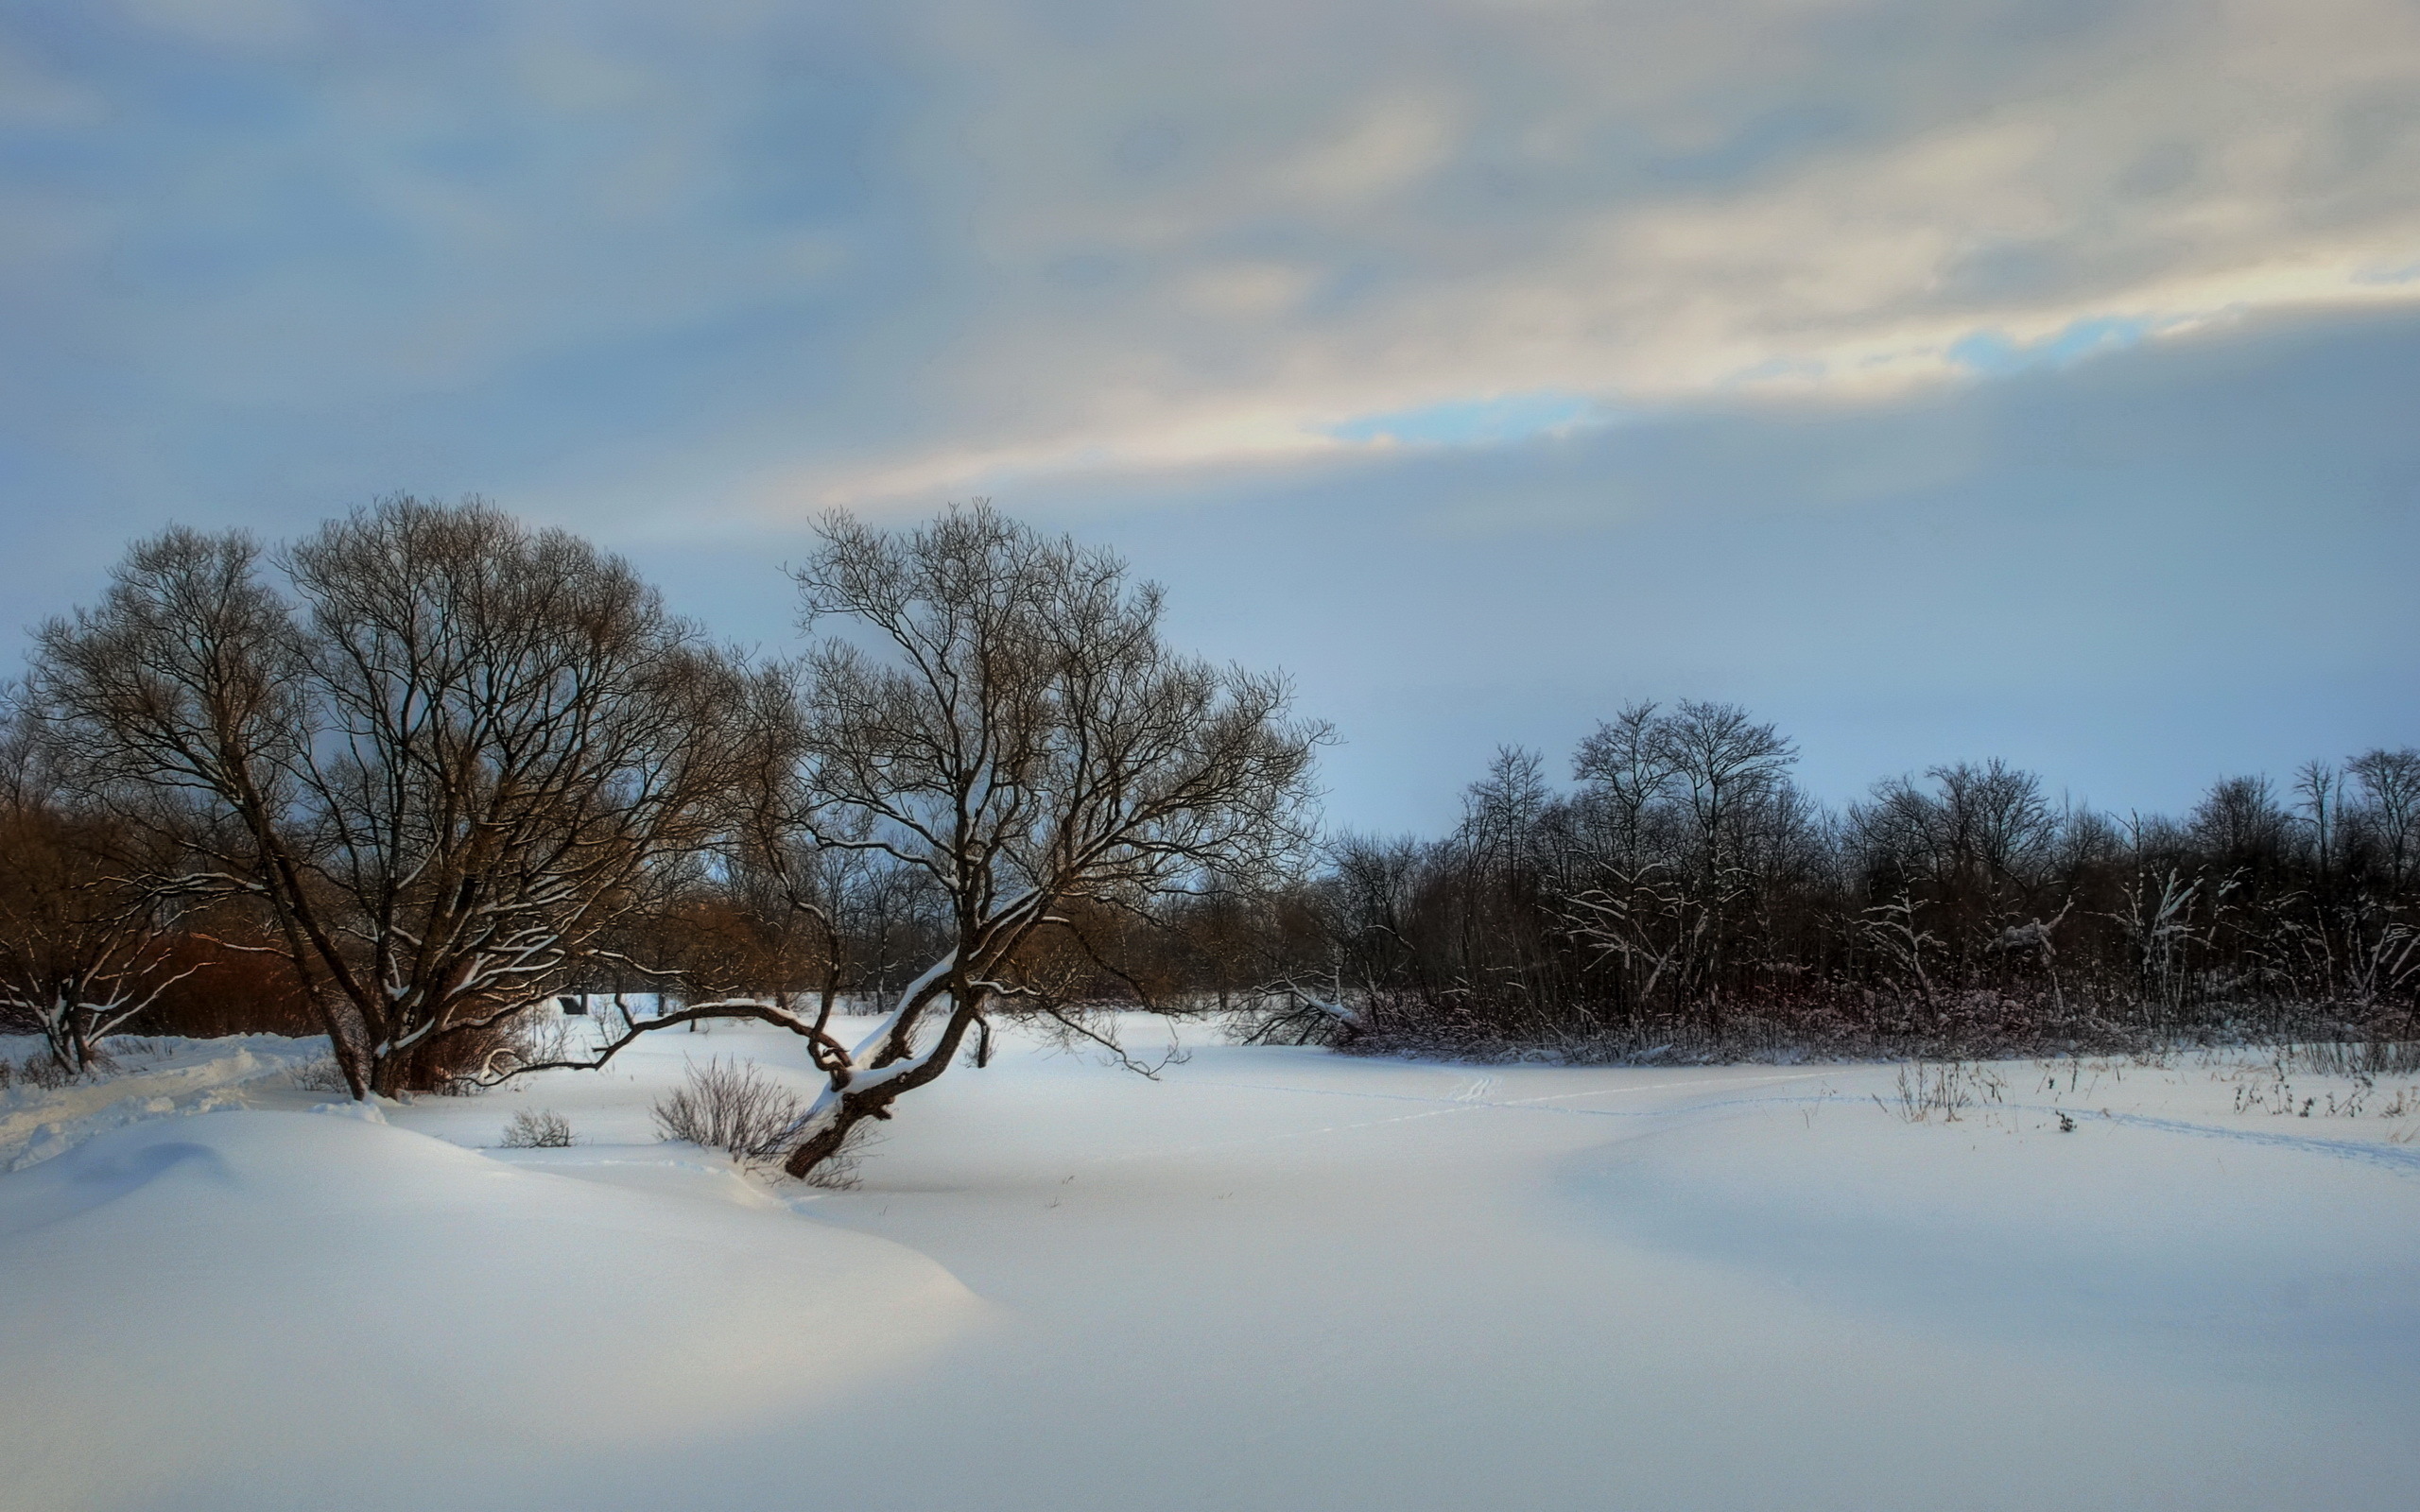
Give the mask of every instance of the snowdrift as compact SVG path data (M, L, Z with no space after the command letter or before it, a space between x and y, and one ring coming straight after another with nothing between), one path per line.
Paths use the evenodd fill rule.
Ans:
M1467 1067L1196 1041L1153 1082L1011 1035L989 1069L957 1071L887 1129L856 1191L821 1193L744 1177L717 1153L652 1139L649 1102L709 1057L746 1057L805 1089L816 1077L796 1037L736 1025L636 1047L609 1073L549 1073L495 1095L383 1106L394 1125L300 1111L328 1094L177 1048L162 1068L268 1108L191 1114L152 1071L5 1105L53 1156L0 1181L0 1508L346 1508L350 1512L655 1512L691 1508L978 1509L982 1512L1530 1512L1959 1509L2221 1512L2411 1505L2420 1448L2420 1080L2373 1086L2235 1052L1962 1068L1970 1100L1912 1114L1902 1067ZM520 1108L567 1115L580 1141L567 1149L491 1149Z
M940 1265L893 1243L713 1197L633 1190L509 1163L358 1116L228 1110L114 1129L0 1184L0 1324L11 1367L0 1375L0 1481L12 1506L42 1507L342 1505L407 1469L411 1481L480 1483L560 1456L576 1483L581 1458L696 1442L802 1411L897 1370L980 1318L982 1307Z

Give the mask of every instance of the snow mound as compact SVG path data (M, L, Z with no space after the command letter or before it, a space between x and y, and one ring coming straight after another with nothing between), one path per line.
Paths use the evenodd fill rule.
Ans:
M899 1371L979 1319L984 1308L942 1267L905 1246L773 1211L652 1194L510 1164L382 1123L286 1112L224 1111L118 1128L0 1182L0 1327L12 1366L0 1376L0 1482L30 1507L342 1504L343 1489L437 1463L474 1482L562 1457L570 1468L765 1424Z
M2018 1339L2160 1360L2230 1377L2401 1394L2420 1384L2420 1162L2410 1148L2378 1141L2207 1125L2183 1120L2086 1112L2061 1133L2054 1106L2013 1104L1970 1111L1959 1125L1910 1125L1844 1098L1789 1108L1725 1108L1571 1160L1561 1185L1621 1238L1764 1278L1856 1312L2006 1347Z

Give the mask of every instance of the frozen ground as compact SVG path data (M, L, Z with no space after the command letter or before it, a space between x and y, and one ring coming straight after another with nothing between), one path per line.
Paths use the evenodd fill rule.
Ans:
M0 1164L53 1150L0 1182L0 1498L27 1507L1647 1508L2390 1507L2420 1500L2420 1104L2397 1088L2291 1074L2251 1057L2002 1065L1954 1123L1896 1117L1896 1068L1578 1069L1434 1066L1205 1043L1156 1083L1026 1043L908 1099L851 1193L761 1185L691 1148L655 1143L646 1108L688 1057L749 1055L804 1077L784 1036L740 1028L663 1038L608 1075L560 1074L510 1091L388 1108L389 1125L302 1111L330 1096L255 1071L215 1085L256 1110L126 1121L128 1097L19 1088L0 1099ZM583 1142L568 1151L491 1151L517 1108L563 1112Z

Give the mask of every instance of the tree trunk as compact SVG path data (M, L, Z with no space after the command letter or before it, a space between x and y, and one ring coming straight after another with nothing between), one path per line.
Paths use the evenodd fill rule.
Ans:
M795 1148L784 1161L786 1174L803 1179L841 1151L851 1134L863 1120L890 1118L889 1106L904 1093L937 1078L950 1066L980 1009L980 992L953 997L954 1010L943 1027L940 1042L911 1069L861 1091L841 1091L832 1119Z

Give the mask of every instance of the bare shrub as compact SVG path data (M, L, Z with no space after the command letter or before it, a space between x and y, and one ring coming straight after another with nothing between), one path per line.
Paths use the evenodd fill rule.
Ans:
M744 1163L753 1165L775 1161L786 1152L808 1111L808 1104L769 1077L752 1060L714 1058L702 1066L691 1062L686 1069L683 1084L657 1100L650 1111L663 1137L726 1151Z
M2289 1057L2314 1074L2352 1077L2395 1076L2420 1074L2420 1041L2375 1040L2369 1040L2308 1042L2293 1047Z
M583 1018L576 1029L570 1018L555 1012L534 1012L521 1016L510 1025L505 1052L520 1063L537 1063L562 1060L585 1051L589 1021Z
M301 1090L342 1093L349 1093L350 1089L341 1070L332 1054L296 1064L285 1074L289 1085Z
M551 1110L518 1110L506 1127L502 1140L503 1147L519 1149L569 1147L576 1142L568 1119Z
M55 1090L78 1078L78 1074L46 1054L28 1055L18 1064L16 1077L30 1086L45 1090Z
M1982 1102L2000 1103L2005 1090L2005 1080L1982 1063L1917 1061L1901 1068L1897 1075L1895 1099L1887 1103L1877 1095L1874 1101L1893 1116L1911 1124L1928 1122L1937 1112L1945 1123L1958 1123L1962 1112Z

